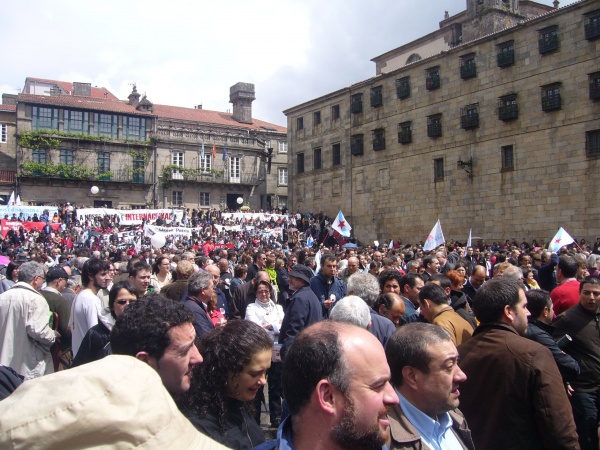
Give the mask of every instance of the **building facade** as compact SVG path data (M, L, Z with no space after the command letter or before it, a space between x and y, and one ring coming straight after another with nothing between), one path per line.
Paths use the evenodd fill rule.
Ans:
M88 83L73 83L27 77L23 92L14 96L4 94L0 112L0 124L3 134L0 150L3 171L0 171L0 195L15 189L23 201L39 204L57 204L69 202L80 205L133 209L153 207L202 209L227 207L234 209L240 208L239 198L252 209L283 208L287 201L287 145L285 128L252 118L251 104L254 99L254 85L241 82L232 87L231 98L234 113L153 104L134 87L127 101L120 100L104 88L93 87ZM285 168L285 178L280 177L279 168ZM95 194L89 189L96 185L100 190Z
M444 20L441 34L454 39L440 54L426 55L431 43L442 42L436 33L375 58L377 76L287 110L290 151L290 209L321 211L333 217L340 208L352 226L355 237L365 242L390 239L417 242L424 239L439 218L447 238L466 240L469 231L490 241L506 238L550 239L561 225L574 236L592 238L600 234L600 202L593 176L600 167L600 38L600 12L597 1L583 0L558 10L531 2L484 0L468 0L466 12ZM485 24L480 35L464 39L466 30L473 34L474 23ZM504 29L499 29L502 17L506 18Z

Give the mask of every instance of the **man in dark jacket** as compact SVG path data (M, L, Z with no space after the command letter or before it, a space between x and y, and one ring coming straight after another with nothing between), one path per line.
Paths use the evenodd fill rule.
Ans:
M527 326L527 301L522 283L514 279L497 278L487 282L478 291L474 300L474 314L481 324L475 331L471 339L457 348L461 357L459 365L468 378L461 386L461 408L470 425L475 447L488 450L521 450L578 449L577 435L570 405L563 385L562 378L550 351L542 345L524 338Z
M525 337L546 346L552 353L564 382L569 382L575 379L580 373L580 368L578 363L570 356L561 350L554 339L552 338L552 334L555 330L552 325L552 321L554 314L551 298L547 291L539 290L531 290L526 293L527 301L527 308L531 314L528 320L527 331Z
M297 335L305 328L314 323L321 321L323 318L321 305L318 299L310 287L310 280L312 276L311 269L303 265L297 264L288 275L290 288L293 292L287 311L285 315L280 329L279 342L282 346L281 351L281 356L283 360L289 348Z
M198 339L212 330L214 326L207 312L207 305L214 293L214 286L213 277L211 273L204 271L200 271L193 274L188 281L188 293L183 303L188 309L194 313L194 318L193 325Z
M337 268L336 259L334 255L325 253L320 259L321 269L317 275L310 280L310 284L311 288L321 303L323 310L323 317L328 319L330 311L336 300L340 300L346 296L346 283L341 279L336 276ZM335 298L330 298L333 294Z
M598 438L597 431L599 415L598 394L600 387L600 336L598 328L600 301L600 278L596 276L588 276L580 282L580 302L557 317L553 324L555 328L553 335L557 340L567 334L573 339L565 348L566 352L579 362L581 369L580 375L571 384L574 390L571 400L581 449L598 449Z

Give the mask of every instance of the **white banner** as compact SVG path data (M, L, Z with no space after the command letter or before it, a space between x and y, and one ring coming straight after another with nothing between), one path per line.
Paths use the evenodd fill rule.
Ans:
M176 227L166 227L150 225L146 225L144 228L144 235L147 237L151 237L157 233L161 233L167 237L171 236L177 238L191 238L192 234L192 228Z
M54 213L58 213L58 206L14 206L0 205L0 217L2 218L7 214L11 219L13 212L18 217L21 212L22 212L25 219L32 216L37 213L38 217L42 217L41 216L46 209L49 213L50 220L53 217Z
M273 220L277 221L281 219L286 223L288 219L288 216L279 214L259 213L222 213L221 216L224 219L242 220L243 219L248 220L252 219L253 220L259 219L261 221L268 221Z
M155 209L121 210L106 208L86 208L86 209L77 209L77 219L81 222L87 220L91 220L96 216L103 217L107 215L111 216L118 215L120 220L119 219L120 225L130 225L141 224L143 220L154 222L159 218L161 218L168 222L171 222L173 212L176 221L181 222L183 215L183 210Z

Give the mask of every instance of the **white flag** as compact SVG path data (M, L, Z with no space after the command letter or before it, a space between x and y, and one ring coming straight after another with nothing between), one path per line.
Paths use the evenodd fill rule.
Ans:
M14 206L15 202L15 200L14 191L12 191L8 202L8 206Z
M472 229L470 229L469 234L468 240L466 245L467 247L467 248L472 246Z
M555 253L559 251L562 247L570 244L575 242L575 240L561 227L550 243L549 248L551 252Z
M428 251L433 250L439 246L445 243L445 240L441 226L440 220L438 220L434 226L431 232L428 236L425 243L423 250Z
M392 240L390 240L388 247L389 249L393 249L394 247L394 241Z
M321 259L322 253L320 249L319 250L315 256L315 260L316 264L315 273L319 273L321 266Z
M20 206L22 205L20 197L20 195L18 195L16 200L15 202L15 206Z

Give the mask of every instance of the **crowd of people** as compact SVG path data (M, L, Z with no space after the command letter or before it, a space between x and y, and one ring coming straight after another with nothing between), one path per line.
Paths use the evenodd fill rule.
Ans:
M598 449L598 394L600 386L600 338L596 321L600 302L600 239L591 247L580 241L553 253L538 242L477 243L471 247L452 242L427 252L421 243L404 245L399 241L381 247L338 244L325 216L318 214L290 214L281 234L261 233L278 227L279 215L245 229L248 223L213 212L191 213L184 224L201 230L192 239L171 240L159 248L110 240L125 231L105 217L82 226L71 212L61 231L19 232L3 241L2 251L8 258L0 296L0 395L0 444L27 449L56 426L58 447L97 445L157 445L170 430L182 441L196 443L198 448L269 449L382 449L426 448L537 449ZM68 404L81 404L79 415L88 417L99 403L82 401L96 396L99 384L128 379L125 370L141 374L140 382L155 390L158 382L168 394L156 416L146 413L148 423L172 417L162 431L147 425L143 431L121 430L118 408L145 411L157 408L146 398L122 391L118 399L104 398L115 417L112 426L104 420L81 421L56 413ZM49 390L59 382L70 383L59 398L51 397ZM87 232L86 240L69 245L69 235ZM95 374L88 383L79 383L77 373L89 375L93 366ZM61 427L80 428L78 433L60 433ZM270 424L261 423L261 410L268 412ZM23 404L40 405L23 415ZM19 434L26 420L27 434ZM308 236L316 243L306 247Z

